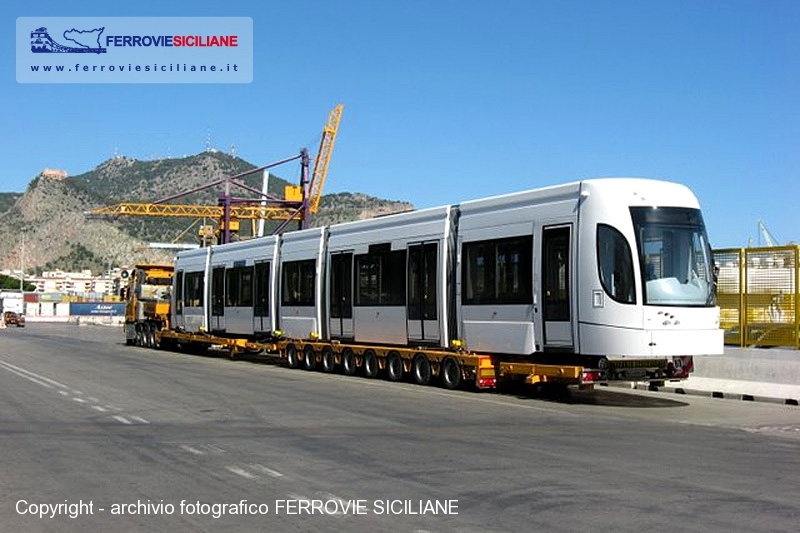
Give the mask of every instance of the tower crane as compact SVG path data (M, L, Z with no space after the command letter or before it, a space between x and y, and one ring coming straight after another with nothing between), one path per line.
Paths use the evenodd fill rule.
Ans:
M330 112L317 152L312 176L309 183L309 154L305 148L297 155L232 176L228 176L193 189L152 202L124 202L96 208L84 213L89 218L129 216L181 217L186 218L212 218L220 221L220 232L219 239L221 243L230 242L232 234L238 231L238 220L268 220L281 222L275 233L283 232L292 221L298 221L302 229L310 226L310 217L318 211L323 188L344 105L339 104ZM301 163L300 186L286 186L283 198L278 198L251 187L241 181L243 177L275 167L299 159ZM217 205L173 204L169 202L203 190L220 187L224 188ZM256 195L248 198L236 198L230 193L234 186Z

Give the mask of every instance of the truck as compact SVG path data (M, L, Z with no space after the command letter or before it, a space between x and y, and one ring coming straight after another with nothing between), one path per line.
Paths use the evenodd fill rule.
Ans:
M126 344L155 348L157 344L156 334L163 329L169 328L170 323L171 295L174 271L174 266L167 264L137 264L133 269L123 271L123 277L127 279L127 285L121 289L121 297L126 303L124 329Z

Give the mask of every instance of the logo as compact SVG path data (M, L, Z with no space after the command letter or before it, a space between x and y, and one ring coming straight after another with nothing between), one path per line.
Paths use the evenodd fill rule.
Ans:
M253 78L253 20L248 17L17 17L16 22L16 78L19 83L250 83Z
M100 41L100 37L105 29L104 27L91 30L83 30L71 29L63 32L63 38L78 46L68 46L60 44L53 40L45 27L41 27L31 32L31 51L35 53L106 53L107 49L101 46Z

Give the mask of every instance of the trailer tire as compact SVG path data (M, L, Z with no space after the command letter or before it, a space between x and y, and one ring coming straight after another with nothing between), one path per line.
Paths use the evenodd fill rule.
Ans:
M346 348L342 353L342 363L343 371L345 375L354 375L357 370L356 358L355 354L352 349Z
M147 330L147 340L148 348L152 349L156 349L157 345L156 344L156 338L155 334L156 328L155 324L149 324Z
M442 361L440 372L442 383L444 387L451 390L456 389L461 385L462 377L462 372L461 365L455 357L449 356Z
M140 324L136 324L135 327L135 344L138 346L144 346L144 338L142 330L142 325Z
M396 351L392 351L387 355L386 364L387 378L391 381L398 381L402 380L404 372L403 362L400 354Z
M313 371L315 368L317 363L316 360L316 354L312 345L306 345L303 350L303 355L304 359L303 364L304 368L309 371Z
M379 370L378 358L374 350L369 349L364 352L363 357L363 361L364 373L367 378L375 378L378 376Z
M335 356L333 350L330 346L326 346L322 348L320 357L321 361L321 368L323 372L330 373L335 370Z
M297 368L299 364L297 352L297 349L295 345L290 343L286 346L285 350L285 354L287 363L290 368Z
M422 353L419 353L415 355L412 366L414 380L417 384L426 385L430 382L431 376L431 365L426 355Z

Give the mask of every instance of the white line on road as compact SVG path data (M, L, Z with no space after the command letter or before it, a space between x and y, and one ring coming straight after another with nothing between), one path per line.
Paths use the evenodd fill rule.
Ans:
M128 425L132 424L132 422L124 417L118 415L114 415L112 418L124 424L128 424Z
M107 408L106 410L104 407L97 405L92 405L91 407L96 410L100 412L107 412Z
M130 418L133 420L143 424L148 424L151 423L147 420L141 417L137 416L131 416Z
M86 403L86 400L82 398L74 397L73 396L73 401L80 403Z
M46 387L51 388L42 381L63 389L67 389L67 386L54 380L4 361L0 361L0 365L6 367L6 369L15 373L19 372L19 375Z
M67 391L61 390L59 391L58 391L60 395L67 396L68 396L69 393Z
M227 466L226 469L231 472L245 478L250 479L254 479L258 477L240 467L234 466Z
M6 366L6 363L0 362L0 365L8 371L12 373L44 387L47 388L52 389L52 386L44 382L18 371Z
M188 445L180 445L180 448L190 453L197 455L204 455L204 452L193 447Z
M274 478L280 478L285 476L277 471L260 464L250 464L249 466L253 469Z

